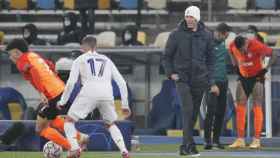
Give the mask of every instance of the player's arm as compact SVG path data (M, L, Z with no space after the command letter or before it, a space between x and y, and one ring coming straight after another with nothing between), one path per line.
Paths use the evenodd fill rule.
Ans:
M240 74L238 62L236 58L235 58L233 54L233 49L232 51L233 47L233 42L230 46L228 53L230 57L231 61L232 64L235 72L238 76L243 76Z
M65 88L60 101L57 103L61 106L64 106L67 102L70 96L72 91L74 88L75 84L77 81L79 77L79 67L78 62L79 61L75 60L72 65L70 73L69 78L67 81Z
M110 61L112 65L112 78L117 84L120 90L122 105L122 109L125 116L126 114L126 117L129 117L131 113L128 103L128 92L126 83L124 79L118 70L115 65L112 61Z
M39 74L36 68L35 69L27 56L26 57L21 59L21 60L17 62L17 67L18 69L26 80L30 81L33 86L41 95L41 97L44 90L44 88L40 83L40 79ZM46 99L41 99L44 100Z
M269 58L268 64L266 64L266 66L264 68L262 73L266 73L269 68L275 63L277 59L277 55L273 50L273 49L267 46L267 45L257 41L257 43L255 45L257 52L258 53L262 56L270 57Z
M276 61L277 60L277 56L276 52L273 51L273 49L264 44L262 44L261 50L266 57L270 57L268 63L265 68L265 69L269 69Z
M32 67L32 65L27 58L22 60L17 64L18 69L26 80L30 81L33 86L40 94L41 102L47 105L48 101L47 97L45 96L43 92L43 88L39 82L40 78L39 76L38 78L38 74L35 68Z
M277 56L276 52L272 51L272 53L267 65L266 65L265 69L269 69L277 60Z
M233 45L233 42L230 46L228 53L230 57L232 65L235 67L236 66L238 66L237 60L235 58L233 54L233 49L232 51L233 47L232 49Z
M31 77L30 72L29 72L32 66L27 57L23 58L20 59L22 60L15 61L16 63L17 68L22 75L23 75L24 79L29 80L31 80Z

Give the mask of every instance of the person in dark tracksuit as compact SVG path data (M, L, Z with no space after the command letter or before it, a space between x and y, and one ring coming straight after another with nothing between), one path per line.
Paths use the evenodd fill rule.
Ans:
M78 15L73 12L69 12L63 16L63 30L58 34L57 39L57 45L64 45L68 43L80 43L80 42L85 35L85 33L86 31L82 29L78 25L78 19L79 19Z
M195 122L196 122L203 94L206 89L210 87L213 92L218 90L217 86L214 85L213 74L215 58L213 51L213 46L214 42L212 33L210 32L200 20L200 9L195 6L190 6L185 11L185 15L184 20L182 20L174 31L172 31L168 38L162 60L165 71L168 78L176 81L177 90L182 102L183 124L183 141L180 147L180 155L199 156L199 152L197 151L195 143L193 139L193 130Z
M215 85L218 87L219 91L218 93L206 92L207 111L206 116L204 124L204 129L205 133L204 134L205 144L204 148L208 150L214 147L220 149L224 149L224 146L220 143L219 139L223 125L224 116L227 102L227 93L228 85L226 65L226 57L228 54L225 44L225 40L229 34L230 28L226 23L220 23L217 27L214 33L215 35L215 43L214 52L216 59L215 64L214 75ZM213 131L213 139L212 136L212 129Z
M22 28L22 34L24 39L28 44L29 45L48 45L48 43L44 40L39 38L38 35L38 34L40 30L39 31L37 27L35 27L37 26L31 23L27 24Z

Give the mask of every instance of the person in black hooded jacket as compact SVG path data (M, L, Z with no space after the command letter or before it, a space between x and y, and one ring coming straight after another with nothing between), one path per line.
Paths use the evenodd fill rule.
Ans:
M70 12L63 16L63 31L58 35L57 44L59 45L63 45L69 43L80 43L84 35L84 34L81 28L77 26L78 18L78 17L75 13L71 12Z
M31 24L27 24L22 28L22 32L24 40L27 41L28 45L45 45L48 43L45 40L38 38L38 31L37 27L34 24L30 23Z
M122 36L122 44L126 46L132 46L139 45L143 45L143 43L141 43L141 42L137 40L137 34L138 30L137 30L136 26L131 25L127 26L123 31L122 34L121 38Z
M200 9L195 6L190 6L185 11L185 15L184 20L181 21L176 29L170 34L166 44L162 59L163 65L168 78L176 81L176 86L182 103L183 125L183 141L180 147L180 155L199 156L199 152L197 151L195 143L193 139L193 131L195 122L196 122L203 94L208 88L210 92L219 93L219 89L214 83L213 73L214 71L215 54L213 52L214 44L213 35L200 20Z

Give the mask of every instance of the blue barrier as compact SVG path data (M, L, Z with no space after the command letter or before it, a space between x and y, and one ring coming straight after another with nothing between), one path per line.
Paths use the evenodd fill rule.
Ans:
M111 137L109 132L106 129L103 121L81 121L76 124L77 129L84 133L89 134L90 136L90 141L88 145L88 150L91 151L109 151L118 150L117 146L116 146ZM16 143L14 150L23 150L36 151L41 150L43 146L43 145L48 141L42 138L41 138L35 134L35 121L22 121L24 124L26 128L26 132L25 133ZM120 121L116 123L122 133L123 134L125 143L128 149L132 148L131 147L131 136L133 131L134 125L131 121ZM15 121L0 121L0 133L2 133L11 126L14 122Z

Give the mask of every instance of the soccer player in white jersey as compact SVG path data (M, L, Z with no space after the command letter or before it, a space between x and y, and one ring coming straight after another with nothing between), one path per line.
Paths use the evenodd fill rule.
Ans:
M115 65L107 56L100 54L96 52L96 38L92 36L86 36L82 41L82 48L85 53L77 58L73 63L68 81L67 82L65 89L58 106L62 106L65 105L68 99L76 81L80 78L83 85L80 92L70 108L67 114L65 123L64 127L67 138L73 147L74 155L79 157L81 150L78 144L76 137L76 130L74 124L76 122L80 119L84 119L88 114L96 108L98 108L105 122L106 126L112 137L117 146L120 150L123 158L130 158L121 133L115 122L117 119L117 114L115 110L113 96L111 81L115 80L120 89L122 102L122 107L123 113L127 118L131 113L128 104L128 95L126 83L124 79L118 70Z

